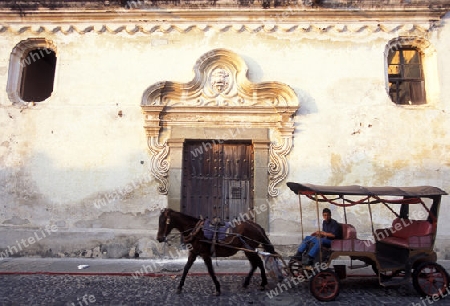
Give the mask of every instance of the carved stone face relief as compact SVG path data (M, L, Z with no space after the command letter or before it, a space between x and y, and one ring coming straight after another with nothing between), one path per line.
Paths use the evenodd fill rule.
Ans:
M219 67L212 70L210 77L210 83L212 88L215 93L219 94L227 90L229 86L230 77L230 73L225 69L223 67Z

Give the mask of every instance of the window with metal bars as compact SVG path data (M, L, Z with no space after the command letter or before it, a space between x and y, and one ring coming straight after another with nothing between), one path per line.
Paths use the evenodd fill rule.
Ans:
M421 53L417 48L411 47L398 47L390 50L387 58L388 64L389 95L394 103L401 105L419 105L426 104L425 83L422 64Z

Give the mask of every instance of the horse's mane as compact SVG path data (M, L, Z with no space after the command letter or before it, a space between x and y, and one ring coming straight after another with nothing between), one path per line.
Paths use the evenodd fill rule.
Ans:
M200 219L183 213L179 212L169 208L168 210L169 210L173 213L178 214L184 219L188 221L193 223L197 223Z

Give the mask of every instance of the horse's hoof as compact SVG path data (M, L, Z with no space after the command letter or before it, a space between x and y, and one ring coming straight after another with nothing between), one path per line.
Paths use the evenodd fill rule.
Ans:
M181 294L182 290L183 289L177 288L176 293L177 294Z
M261 291L265 291L265 286L260 286L259 289Z
M221 292L220 291L216 291L214 294L214 296L220 296Z

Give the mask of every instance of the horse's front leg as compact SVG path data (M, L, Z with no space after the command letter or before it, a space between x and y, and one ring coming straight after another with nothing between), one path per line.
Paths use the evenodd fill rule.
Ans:
M182 289L182 288L184 285L185 279L190 269L195 261L197 257L197 254L192 253L194 252L189 252L188 259L188 260L185 266L184 267L183 273L178 287L177 290L177 294L181 293Z
M218 296L221 294L220 285L220 284L216 277L213 266L211 257L207 255L203 256L203 258L206 267L207 265L208 272L212 279L215 285L216 289L215 295Z

